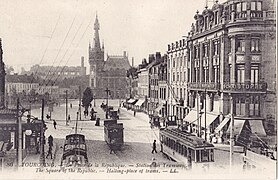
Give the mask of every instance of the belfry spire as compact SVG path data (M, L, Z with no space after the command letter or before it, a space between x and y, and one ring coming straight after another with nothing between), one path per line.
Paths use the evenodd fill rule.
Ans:
M100 44L99 35L100 24L99 26L98 16L96 14L96 17L94 25L95 34L94 37L94 47L92 48L100 49L101 48Z

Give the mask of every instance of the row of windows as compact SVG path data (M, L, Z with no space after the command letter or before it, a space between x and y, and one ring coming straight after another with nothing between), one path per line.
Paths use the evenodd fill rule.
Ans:
M239 97L235 98L235 114L241 116L241 115L244 116L248 115L251 116L260 116L260 97L258 96L251 96L249 100L250 100L249 105L249 114L247 114L246 109L247 105L246 107L247 99L244 97Z
M216 82L214 83L220 82L220 70L219 66L214 66L210 72L208 68L201 68L201 71L200 68L194 68L192 71L191 77L188 77L189 79L191 78L191 82L209 82L209 74L211 74L211 78L210 82ZM203 76L200 75L202 69L203 75ZM190 72L189 69L188 71Z
M262 11L262 2L256 1L252 1L250 4L250 10L253 11ZM241 3L237 3L236 6L236 11L238 12L247 11L247 2L239 2Z
M253 52L260 52L261 50L261 43L260 39L256 38L252 39L251 38L251 42L250 51ZM236 42L236 52L245 52L246 50L246 41L243 39L238 39ZM229 48L229 52L231 52L231 48Z
M253 65L251 66L250 81L251 79L250 83L253 84L258 84L259 82L259 66L255 65ZM236 82L239 83L245 83L245 69L244 65L237 65L236 76ZM230 77L232 78L231 74ZM230 68L231 70L231 67Z
M186 56L182 56L184 55L181 56L172 58L172 67L179 67L185 65L186 61ZM168 62L168 67L170 67L170 58Z
M150 96L151 98L155 98L158 99L158 90L150 90Z
M173 72L173 76L172 81L185 81L186 79L186 72L176 72L178 73ZM175 78L176 77L178 78Z

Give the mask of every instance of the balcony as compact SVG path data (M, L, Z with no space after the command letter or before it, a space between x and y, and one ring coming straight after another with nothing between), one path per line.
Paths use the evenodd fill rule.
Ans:
M239 92L244 91L244 92L247 91L256 91L254 92L259 91L266 91L267 87L267 83L263 82L260 82L258 83L253 84L249 83L224 83L223 86L223 90L228 91L241 91Z
M201 82L203 83L197 82L191 82L189 83L188 84L188 88L193 90L194 89L201 89L214 90L218 90L220 88L220 84L218 83L209 83Z

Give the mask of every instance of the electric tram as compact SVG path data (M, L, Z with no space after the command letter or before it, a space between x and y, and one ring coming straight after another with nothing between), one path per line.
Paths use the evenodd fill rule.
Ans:
M73 166L74 167L83 166L83 167L88 165L87 148L85 140L85 136L81 134L69 134L71 135L67 135L66 138L63 149L63 153L61 162L61 166L69 167Z
M214 159L214 146L203 139L192 134L182 131L181 130L176 128L174 129L165 128L161 128L159 134L160 141L162 150L162 152L175 161L184 163L186 165L190 168L199 167L204 167L204 166L208 167L213 165Z
M106 142L111 150L120 150L122 146L124 144L123 129L124 131L123 124L124 123L117 123L117 120L105 120L104 123L104 138Z

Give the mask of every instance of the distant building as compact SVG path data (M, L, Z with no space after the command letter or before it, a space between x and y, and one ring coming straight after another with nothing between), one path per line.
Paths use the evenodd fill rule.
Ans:
M95 33L93 46L91 48L91 44L89 44L89 53L90 75L90 80L89 85L91 88L95 97L98 98L107 98L107 92L105 91L108 87L109 93L109 98L127 98L129 95L129 90L126 88L128 85L127 71L129 70L130 66L126 52L123 53L123 56L107 56L106 62L104 59L104 46L100 47L99 32L99 26L98 17L96 16L94 27Z
M26 74L33 74L43 79L51 80L54 81L58 79L58 80L62 80L66 78L73 78L86 75L86 68L84 65L84 58L82 55L81 60L81 66L41 66L37 64L31 67L29 72L23 72Z

